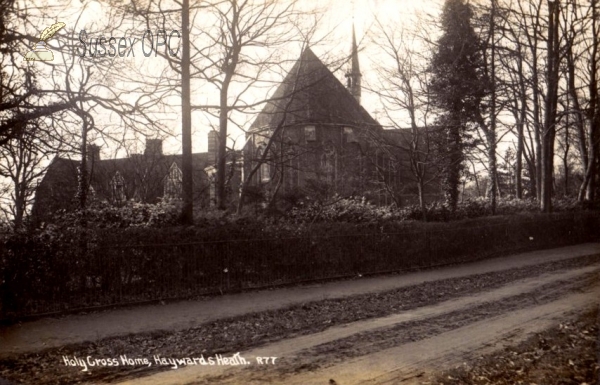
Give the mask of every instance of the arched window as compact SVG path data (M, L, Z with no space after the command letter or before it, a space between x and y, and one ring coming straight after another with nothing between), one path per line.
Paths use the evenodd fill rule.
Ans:
M260 165L258 172L258 181L261 182L265 183L270 181L270 168L267 162L266 158ZM261 162L264 152L264 148L261 144L261 146L259 146L257 150L256 157L257 162Z
M325 143L323 150L323 154L321 160L321 166L325 176L327 183L333 183L336 181L337 173L337 154L334 146L330 143Z
M164 181L164 197L171 199L177 199L181 198L182 192L182 173L181 171L175 162L173 162L166 177Z
M118 171L116 171L115 174L111 180L110 184L111 192L111 197L114 204L119 205L123 204L126 200L125 191L125 183L124 179Z

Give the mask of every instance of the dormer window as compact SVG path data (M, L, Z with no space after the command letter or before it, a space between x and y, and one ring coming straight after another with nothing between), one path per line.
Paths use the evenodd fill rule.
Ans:
M316 135L316 127L312 125L308 125L310 126L305 126L304 131L306 141L308 142L317 140Z
M125 191L125 183L124 179L117 170L110 183L111 193L112 200L115 205L120 205L124 204L126 200Z
M177 199L181 198L182 192L182 172L179 168L175 162L173 162L166 177L164 181L164 197L170 199Z

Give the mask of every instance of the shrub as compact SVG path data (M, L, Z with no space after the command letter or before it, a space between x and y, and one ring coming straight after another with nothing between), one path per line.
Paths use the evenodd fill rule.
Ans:
M360 198L351 197L349 198L341 198L336 196L328 203L305 201L292 208L286 217L296 223L311 222L334 222L363 223L392 220L396 218L396 210L389 206L378 207L368 202L364 197Z
M86 227L93 228L116 228L139 227L159 227L177 224L180 216L181 208L181 202L176 200L162 200L155 204L142 203L131 201L120 207L114 206L106 202L93 202L87 209L68 212L64 211L55 216L51 223L56 226L63 227L81 227L82 222L86 221Z

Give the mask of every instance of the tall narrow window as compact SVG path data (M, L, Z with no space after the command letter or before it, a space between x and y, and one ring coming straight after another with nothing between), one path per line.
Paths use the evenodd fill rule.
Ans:
M270 169L269 165L266 161L262 164L261 165L261 177L262 175L261 181L265 183L270 181Z
M124 179L118 171L116 171L115 174L111 180L110 184L111 192L111 197L114 204L119 205L124 204L126 199L125 192L125 183Z
M211 207L217 206L216 205L216 190L215 177L214 166L212 172L208 173L209 185L209 203Z
M270 180L270 168L267 162L266 158L260 165L258 172L258 181L261 182L269 182ZM261 162L264 153L264 149L261 145L258 149L256 154L256 158L257 162Z
M328 183L333 184L336 182L337 172L337 154L334 147L328 142L324 147L321 161L321 165L326 179Z
M164 181L164 197L171 199L177 199L181 198L182 192L182 173L181 171L175 162L173 162L166 177Z

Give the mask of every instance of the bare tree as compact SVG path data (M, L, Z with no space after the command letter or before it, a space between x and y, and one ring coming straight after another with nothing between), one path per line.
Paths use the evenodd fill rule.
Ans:
M549 20L548 24L546 85L547 89L545 100L544 128L542 132L542 151L541 155L542 165L542 173L541 194L540 207L543 212L552 212L552 201L554 162L554 151L556 132L559 76L560 55L559 48L559 5L557 1L553 0L548 0L548 8Z
M267 207L272 206L276 200L277 195L284 184L286 176L291 172L304 172L300 159L307 155L316 155L318 151L316 147L307 146L291 139L298 125L298 117L307 107L305 103L307 94L319 93L314 88L321 84L332 86L331 73L319 65L314 65L317 60L309 49L309 42L314 32L314 26L304 35L306 40L302 45L302 53L300 58L296 63L273 96L265 100L267 104L261 113L262 119L271 122L264 127L261 122L255 121L253 126L247 131L248 141L254 135L259 137L262 144L261 151L252 151L251 146L246 146L244 150L244 161L247 166L240 192L240 197L237 208L237 214L241 213L245 200L256 176L265 165L270 175L266 178L275 185L269 192ZM335 60L332 64L337 70L342 64ZM337 183L332 180L330 184Z
M42 130L32 126L29 130L23 130L19 132L17 137L13 138L0 148L0 156L4 159L0 164L0 176L8 179L11 184L8 193L10 202L2 208L7 210L6 215L12 219L14 229L21 229L27 216L40 178L44 173L48 164L48 160L56 151L46 143L47 138L39 134ZM30 127L36 122L29 122Z
M396 30L389 26L385 26L377 19L377 28L374 34L373 41L384 54L387 59L377 69L379 84L373 91L378 94L385 108L385 113L393 128L397 130L397 134L386 133L373 139L378 147L386 150L387 156L392 158L399 168L408 159L410 174L403 183L411 179L416 183L419 204L424 209L426 202L425 195L426 185L437 178L437 174L429 136L431 131L428 121L431 106L429 98L427 72L424 64L428 59L422 52L429 52L421 48L427 43L418 38L420 33L411 33L405 30ZM398 115L405 111L408 115L409 128L405 129L400 122Z
M252 112L266 101L256 96L256 90L266 86L272 87L271 72L285 66L286 60L280 52L284 45L303 40L303 18L308 12L299 8L297 0L276 1L244 1L228 0L197 3L190 6L187 0L182 3L171 3L151 0L146 2L138 1L125 9L133 15L143 17L148 27L152 26L166 28L166 22L179 24L178 16L182 16L182 22L190 27L183 26L182 58L163 56L167 59L171 69L181 80L172 83L175 89L181 88L183 129L183 147L184 159L191 157L191 141L190 132L192 112L199 111L214 117L218 122L218 134L215 187L217 208L224 209L228 200L226 195L229 127L233 121L232 113ZM189 85L191 81L202 85L196 89L215 91L219 99L214 103L193 103ZM189 162L184 160L184 191L194 188L186 177L190 170ZM184 204L184 217L191 217L191 201ZM188 41L187 32L193 33L195 39Z
M568 111L573 115L579 154L584 176L578 192L579 201L595 199L600 170L598 164L600 156L600 110L598 72L600 57L600 27L598 5L598 0L592 0L588 2L578 2L570 1L565 4L561 26L566 42L566 71L567 87L570 107Z
M303 28L301 19L305 12L300 10L296 0L280 2L244 1L229 0L211 3L204 11L205 16L212 24L200 32L199 41L204 41L205 45L192 44L200 60L192 62L193 69L192 76L197 77L211 84L219 91L219 101L216 107L219 123L217 156L216 193L216 204L219 209L225 209L227 198L225 188L227 169L227 149L228 125L232 111L244 111L265 102L249 102L243 98L249 89L258 85L268 71L279 66L286 61L278 55L278 50L287 44L304 39L306 34L299 28ZM209 109L214 106L201 105L194 108Z

